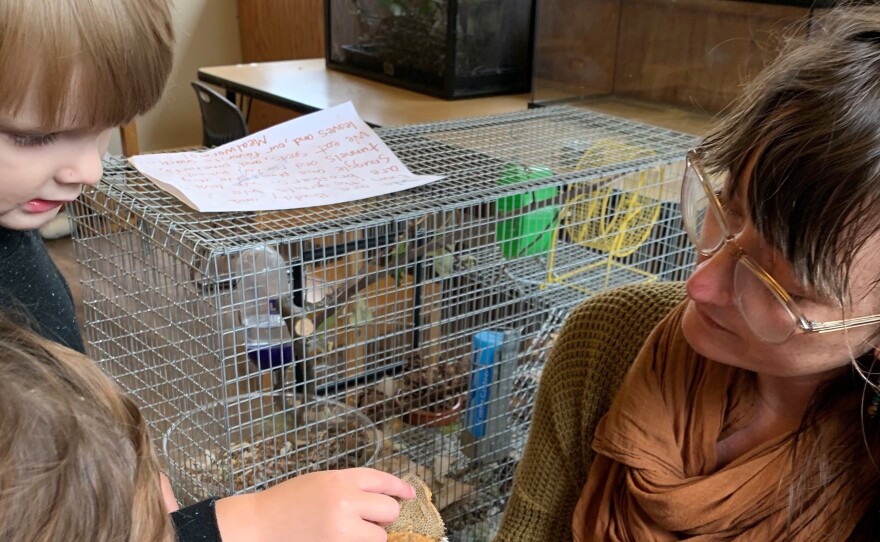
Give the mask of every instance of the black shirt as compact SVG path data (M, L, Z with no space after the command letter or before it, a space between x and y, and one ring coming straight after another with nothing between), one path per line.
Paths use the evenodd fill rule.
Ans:
M212 498L181 509L171 514L179 542L222 542L217 523L215 508L216 498Z
M68 285L51 258L37 230L17 231L0 227L0 307L24 325L28 325L47 338L83 353L85 349L77 318L73 299Z

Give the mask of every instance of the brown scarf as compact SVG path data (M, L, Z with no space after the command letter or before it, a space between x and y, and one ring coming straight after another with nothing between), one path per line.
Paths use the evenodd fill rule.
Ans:
M842 480L831 480L825 486L805 487L799 495L803 510L789 518L789 489L792 477L794 434L789 432L763 444L720 468L716 465L716 443L748 422L755 401L753 374L702 358L689 347L681 331L682 303L654 329L617 394L610 409L597 427L593 447L597 453L573 517L574 541L769 541L773 540L824 541L841 526L849 533L865 509L843 512L833 504L865 488L854 489ZM834 416L823 419L823 444L842 444L846 431ZM839 453L830 460L852 461L852 448L838 445Z

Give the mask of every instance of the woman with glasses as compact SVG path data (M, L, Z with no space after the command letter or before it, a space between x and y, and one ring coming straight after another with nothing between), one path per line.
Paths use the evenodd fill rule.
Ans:
M696 269L686 283L684 300L675 285L630 287L598 296L570 314L542 376L532 428L498 539L504 541L574 540L579 541L815 541L880 540L880 440L877 423L880 326L880 8L848 6L819 19L761 73L729 114L687 158L681 189L682 223L698 254ZM604 389L618 384L614 374L603 380L605 368L621 358L628 370L615 394ZM654 326L646 340L631 344L644 324ZM614 394L606 411L603 394Z

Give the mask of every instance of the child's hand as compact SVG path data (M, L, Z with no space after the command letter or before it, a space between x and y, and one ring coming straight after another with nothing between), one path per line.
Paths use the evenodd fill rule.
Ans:
M170 482L164 473L160 473L160 485L164 502L168 513L176 512L179 508L179 504L174 495Z
M399 515L399 505L393 497L411 499L416 495L412 487L395 476L372 469L359 468L307 474L287 481L262 492L236 496L218 501L216 505L217 517L222 537L225 542L261 541L269 542L295 540L299 542L385 542L388 536L380 525L392 523Z

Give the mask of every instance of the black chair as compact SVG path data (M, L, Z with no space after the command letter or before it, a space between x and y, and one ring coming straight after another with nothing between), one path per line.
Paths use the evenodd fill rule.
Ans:
M197 81L192 81L192 85L196 93L201 112L203 131L203 145L207 147L218 146L247 136L249 132L246 120L240 109L235 104L213 89Z

